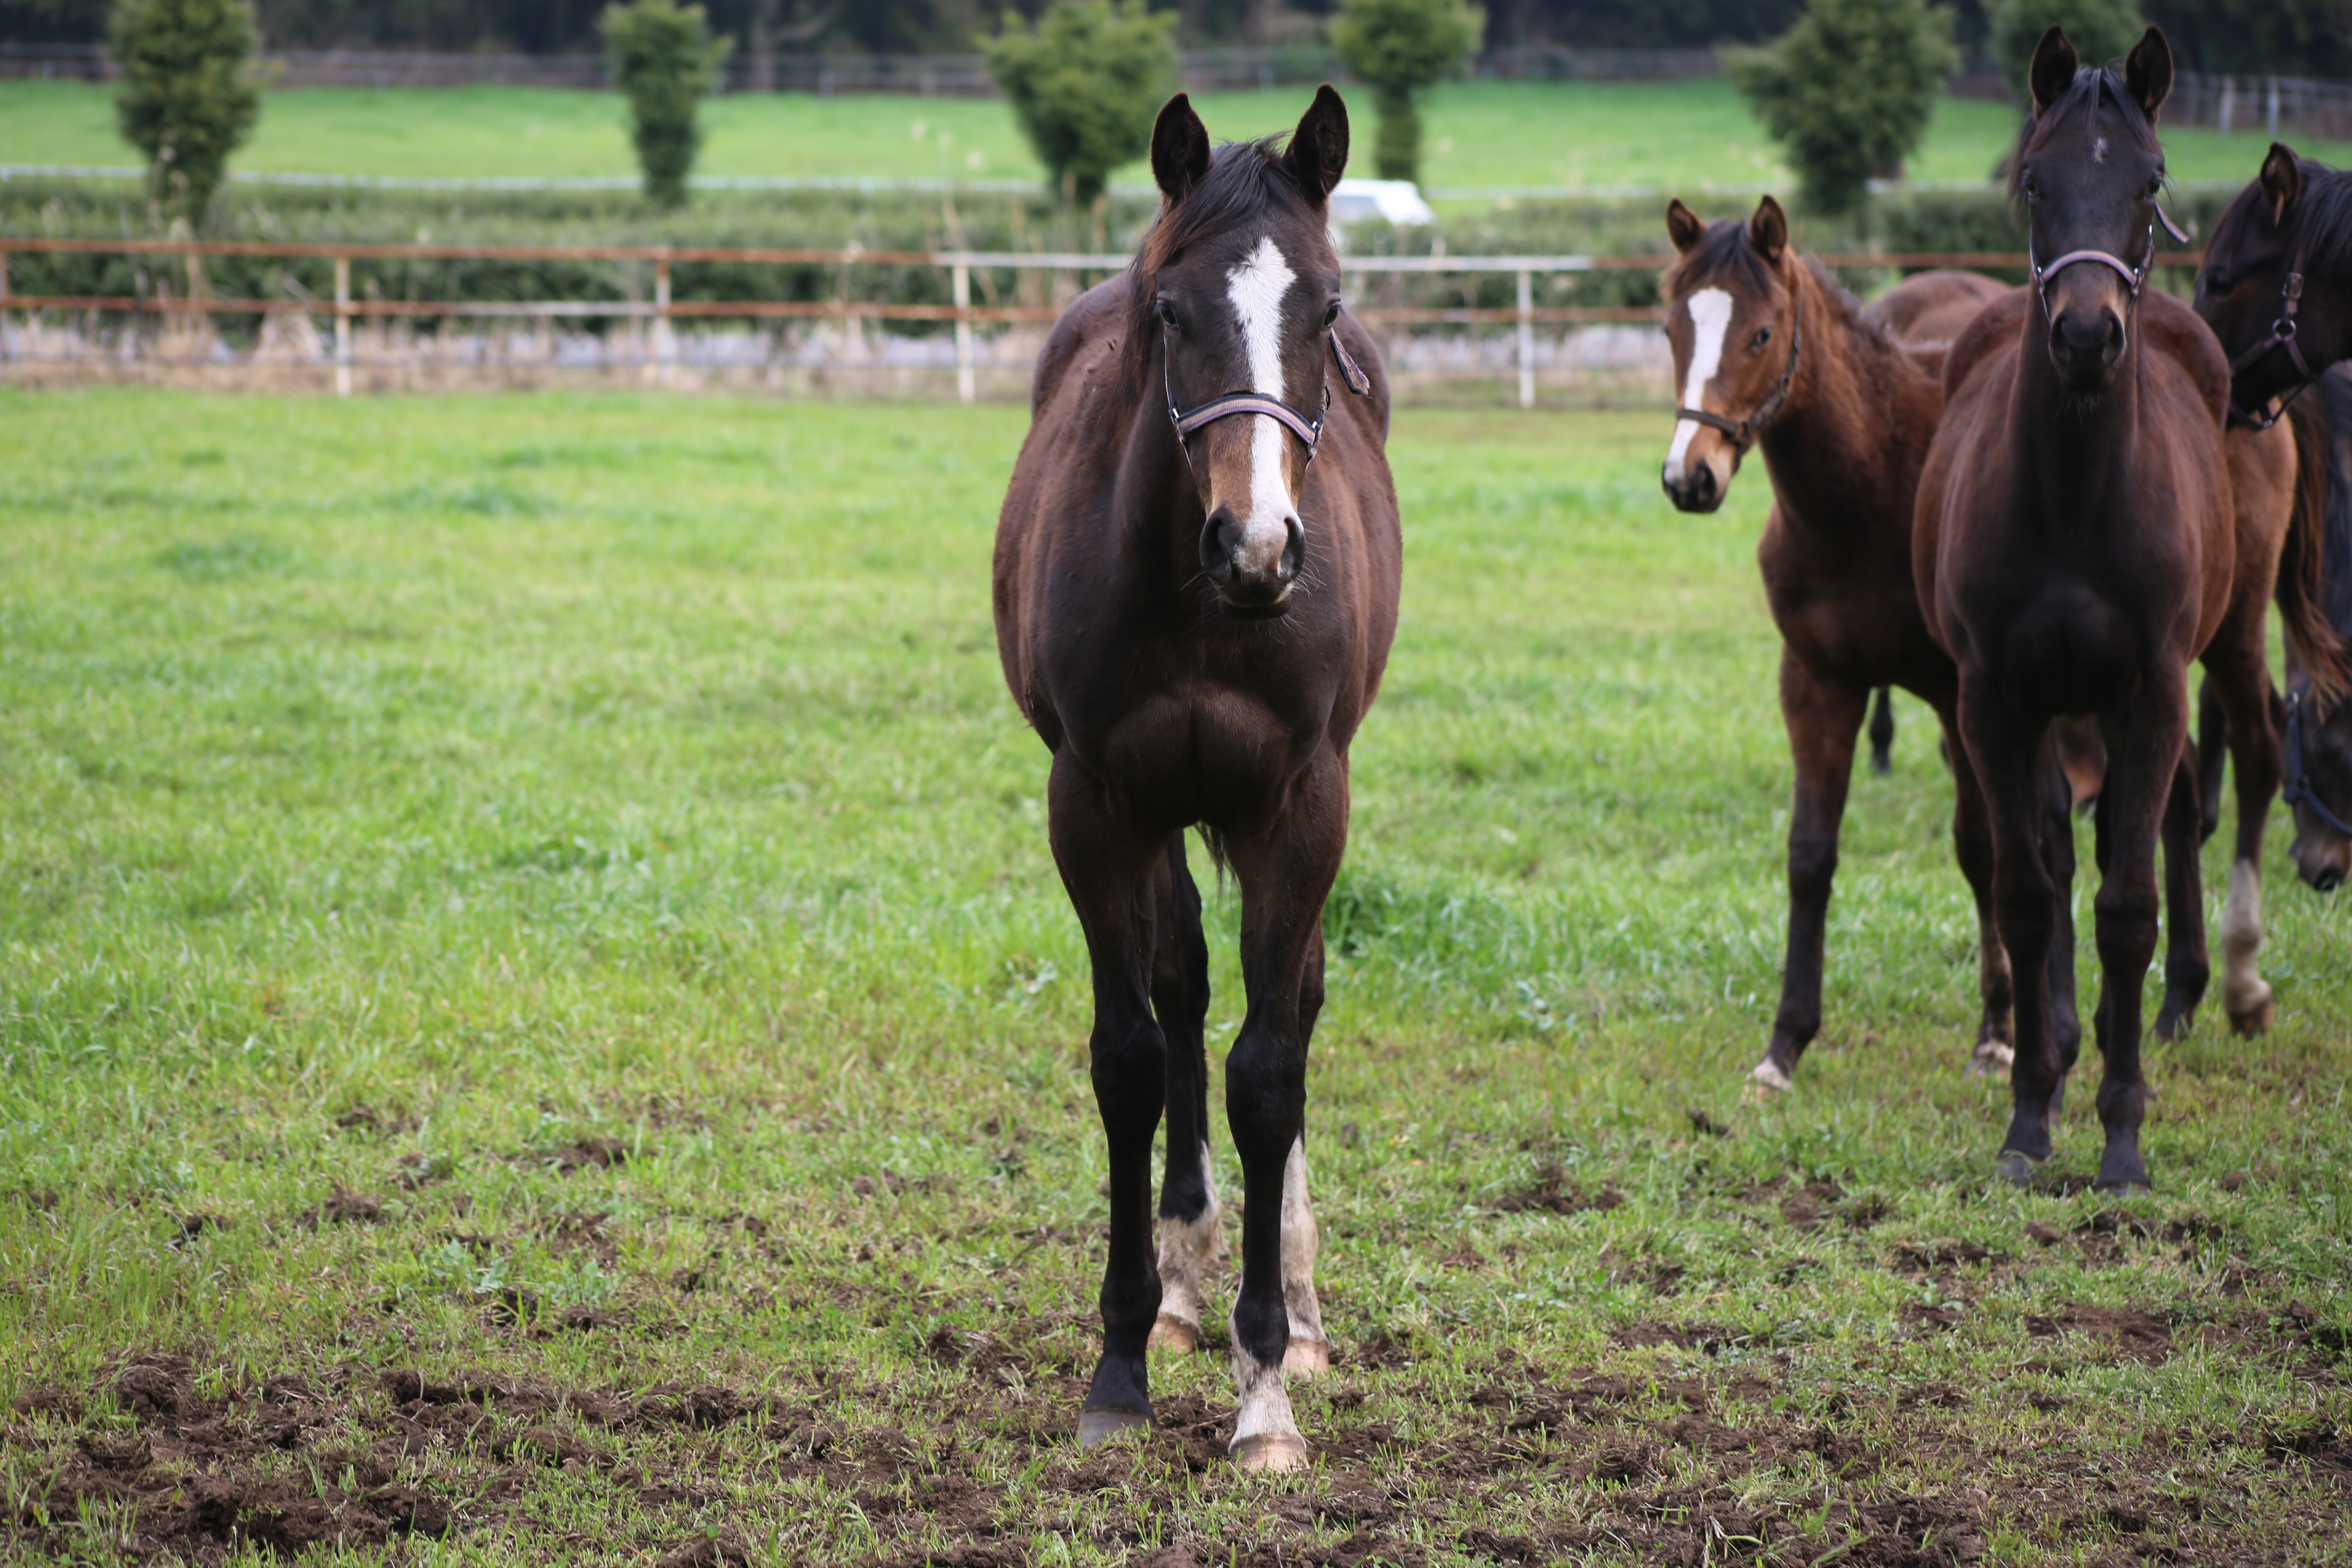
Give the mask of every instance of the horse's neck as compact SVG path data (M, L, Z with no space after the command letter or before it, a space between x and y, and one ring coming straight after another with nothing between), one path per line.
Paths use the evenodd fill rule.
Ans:
M1863 321L1801 265L1798 285L1802 296L1802 350L1787 405L1759 439L1784 521L1800 531L1843 538L1882 521L1890 505L1901 512L1901 526L1910 526L1903 476L1917 465L1933 427L1908 429L1903 416L1917 400L1901 395L1910 382L1927 391L1926 374L1906 353Z
M1125 525L1120 561L1135 589L1147 596L1175 596L1190 593L1201 575L1201 531L1206 526L1198 489L1163 405L1147 395L1128 421L1116 487L1116 513Z
M2068 532L2096 528L2106 517L2107 504L2124 484L2140 420L2140 385L2147 351L2144 325L2137 311L2126 331L2125 351L2110 386L2090 404L2065 390L2047 348L2048 327L2041 309L2033 306L2023 312L2010 417L2012 448L2025 457L2045 514L2041 520Z

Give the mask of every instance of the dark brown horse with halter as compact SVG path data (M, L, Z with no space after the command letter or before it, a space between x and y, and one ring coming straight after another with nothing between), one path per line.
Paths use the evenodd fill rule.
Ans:
M1761 450L1775 500L1758 552L1768 603L1783 639L1779 693L1796 773L1788 851L1790 916L1782 992L1769 1042L1750 1079L1767 1090L1785 1089L1821 1025L1825 924L1858 731L1874 687L1901 686L1931 705L1949 739L1956 734L1957 671L1922 616L1911 567L1911 523L1919 473L1943 407L1942 360L1951 340L2002 287L1977 274L1935 271L1908 279L1865 310L1818 266L1791 250L1781 208L1768 195L1748 221L1704 224L1677 200L1668 207L1668 232L1679 254L1663 281L1681 406L1662 478L1668 497L1684 511L1713 511L1751 447ZM1979 912L1982 1008L1971 1070L2007 1064L2011 1025L2011 973L1992 923L1990 830L1971 774L1958 769L1953 837ZM2064 816L2054 783L2051 808Z
M2188 735L2187 665L2201 658L2226 712L2242 813L2224 928L2224 1006L2242 1030L2266 1024L2272 1003L2252 963L2261 941L2258 868L2263 825L2277 781L2265 652L2265 616L2284 534L2292 443L2223 447L2228 366L2210 333L2183 304L2143 288L2154 255L2165 166L2156 122L2174 74L2162 32L2150 27L2117 73L2084 65L2055 26L2038 45L2029 79L2033 105L2012 162L2012 192L2028 218L2032 282L1986 309L1955 344L1946 365L1947 407L1920 482L1914 556L1921 605L1959 668L1959 734L1991 811L1996 915L2017 980L2013 1110L1997 1169L2024 1183L2053 1152L2053 1103L2070 1065L2053 1026L2049 955L2065 898L2065 854L2047 814L2047 731L2060 715L2096 714L2109 762L2095 813L2101 883L2094 908L2103 985L2095 1028L2105 1064L2097 1102L2105 1134L2100 1186L2147 1185L2138 1136L2147 1094L2141 1068L2141 985L2157 942L2159 836L2179 910L2196 900L2197 792Z
M2260 430L2290 417L2302 465L2298 519L2317 517L2291 537L2281 569L2282 609L2289 587L2305 587L2319 600L2333 644L2299 636L2291 612L2284 753L2284 797L2294 816L2294 859L2305 883L2327 892L2352 876L2352 711L2342 659L2352 628L2352 381L2329 370L2352 354L2352 175L2302 158L2284 143L2273 143L2255 181L2225 209L2206 248L2194 303L2231 359L2232 426Z
M1317 1244L1303 1139L1307 1047L1324 997L1323 904L1341 863L1349 820L1349 746L1378 689L1396 623L1402 547L1385 448L1389 396L1373 343L1341 306L1339 265L1328 237L1328 197L1346 165L1349 126L1341 99L1324 86L1287 142L1212 145L1185 96L1160 111L1150 150L1163 205L1129 272L1083 295L1052 331L1034 374L1032 421L1000 519L992 579L1002 664L1015 700L1051 752L1050 844L1087 943L1093 979L1092 1079L1108 1143L1109 1242L1100 1303L1106 1338L1077 1433L1084 1447L1150 1425L1146 1348L1192 1349L1222 1238L1206 1142L1207 952L1182 835L1197 824L1240 879L1245 1017L1226 1064L1226 1109L1247 1194L1232 1334L1240 1405L1229 1452L1244 1468L1291 1469L1307 1458L1282 1379L1328 1366L1313 1275ZM1169 1122L1157 1264L1152 1252L1150 1150L1164 1107Z

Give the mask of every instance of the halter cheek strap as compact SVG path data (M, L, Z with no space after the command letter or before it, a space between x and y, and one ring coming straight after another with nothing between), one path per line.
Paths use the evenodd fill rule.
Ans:
M2267 430L2284 416L2290 404L2320 377L2309 365L2299 343L2296 318L2304 286L2305 252L2299 246L2293 268L2282 282L2280 311L2267 334L2231 362L2230 368L2233 382L2230 411L2232 420L2257 430ZM2274 395L2251 412L2238 404L2233 379L2277 348L2284 349L2300 379L2291 387Z
M2291 807L2306 807L2321 823L2341 837L2352 837L2352 828L2325 804L2312 784L2304 765L2302 739L2303 691L2297 690L2289 692L2282 756L2284 782L2281 798Z
M1262 415L1274 419L1296 435L1306 447L1307 461L1312 462L1331 402L1328 378L1322 383L1323 405L1312 420L1276 397L1254 392L1234 392L1213 398L1187 411L1180 409L1173 394L1168 355L1163 348L1163 384L1169 415L1180 441L1210 424L1235 415ZM1340 343L1336 328L1326 333L1332 355L1349 391L1356 395L1370 395L1370 380Z
M1730 438L1738 454L1742 455L1781 411L1788 401L1799 366L1802 345L1801 330L1802 292L1801 289L1791 290L1790 348L1787 363L1773 390L1748 416L1736 421L1704 409L1677 407L1675 412L1677 419L1687 419L1721 431Z

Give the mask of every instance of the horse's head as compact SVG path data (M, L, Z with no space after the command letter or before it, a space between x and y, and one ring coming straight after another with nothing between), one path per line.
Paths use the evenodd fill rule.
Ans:
M2255 182L2233 199L2213 228L2198 280L2194 307L2212 329L2232 363L2231 404L2249 423L2268 425L2290 399L2352 346L2352 314L2342 289L2331 285L2352 242L2352 176L2298 157L2290 147L2273 142Z
M1667 331L1674 356L1679 415L1661 475L1664 488L1677 510L1707 513L1720 505L1747 447L1785 401L1798 363L1801 325L1795 269L1801 265L1789 251L1787 220L1779 204L1768 195L1745 224L1727 219L1706 226L1677 199L1667 209L1667 228L1679 254L1664 277Z
M2291 805L2294 832L2291 854L2299 875L2309 886L2325 894L2352 879L2352 703L2339 703L2330 711L2315 701L2305 682L2296 680L2283 748L2287 797Z
M2011 167L2011 192L2027 216L2034 280L2046 319L2048 353L2063 385L2073 394L2094 398L2112 385L2126 349L2131 319L2154 257L2166 161L2157 133L2158 114L2174 82L2173 57L2161 31L2151 26L2127 56L2123 74L2083 63L2060 27L2053 25L2039 41L2028 76L2034 110L2022 130Z
M1362 375L1338 348L1334 331L1340 310L1340 268L1328 236L1328 197L1346 167L1349 121L1341 98L1326 84L1279 153L1266 142L1231 143L1213 153L1202 121L1181 93L1165 105L1155 126L1150 158L1164 205L1136 264L1137 331L1160 341L1162 374L1149 395L1165 396L1205 515L1198 550L1201 567L1228 611L1249 618L1284 614L1310 548L1298 507L1306 471L1333 392L1328 380L1335 371L1352 383Z

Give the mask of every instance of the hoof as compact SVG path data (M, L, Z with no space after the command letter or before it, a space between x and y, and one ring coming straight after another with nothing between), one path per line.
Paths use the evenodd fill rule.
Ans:
M2042 1163L2019 1151L2006 1149L1998 1156L1994 1169L1997 1177L2021 1188L2031 1187L2035 1182Z
M1197 1347L1199 1333L1198 1326L1162 1313L1157 1319L1148 1339L1148 1349L1188 1355Z
M2160 1008L2153 1031L2158 1039L2167 1042L2176 1042L2187 1037L2193 1026L2194 1007L2177 1008L2168 1003Z
M1790 1076L1768 1057L1762 1060L1752 1069L1748 1080L1751 1089L1762 1096L1767 1097L1787 1091L1793 1086Z
M2242 1037L2253 1037L2266 1032L2273 1021L2275 1008L2271 998L2267 994L2256 1005L2245 1012L2229 1011L2229 1022L2233 1034Z
M1246 1473L1286 1473L1305 1468L1309 1461L1309 1449L1302 1437L1294 1433L1270 1432L1234 1440L1228 1452L1236 1468Z
M1288 1344L1284 1356L1283 1370L1286 1375L1307 1378L1328 1373L1331 1365L1330 1348L1328 1341L1293 1339Z
M2007 1072L2013 1066L2014 1051L2009 1044L1997 1037L1979 1041L1972 1052L1963 1076L1968 1078L1989 1077Z
M1102 1408L1087 1408L1081 1412L1078 1438L1081 1450L1095 1448L1121 1436L1148 1434L1152 1424L1150 1413Z

